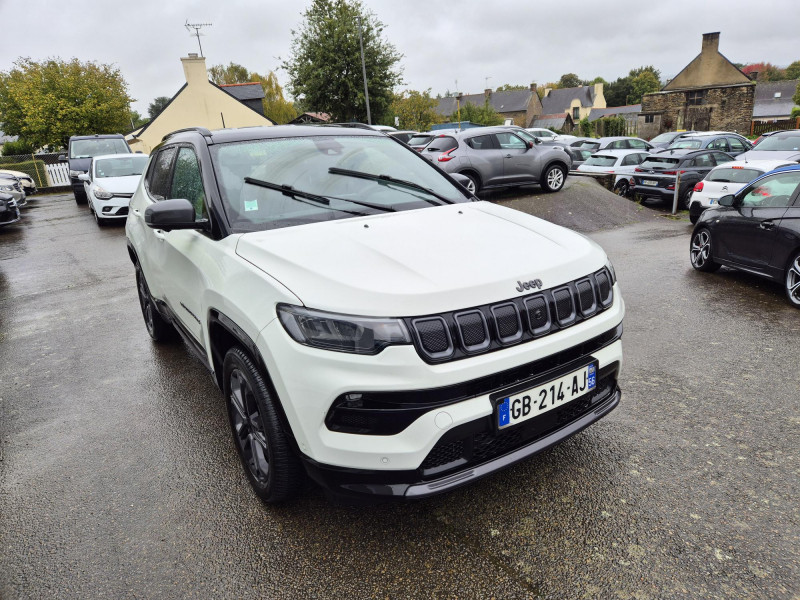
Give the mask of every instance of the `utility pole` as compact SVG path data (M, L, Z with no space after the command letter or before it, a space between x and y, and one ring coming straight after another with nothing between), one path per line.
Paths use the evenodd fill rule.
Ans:
M208 27L212 26L212 23L189 23L187 18L185 25L185 27L190 33L190 37L197 37L200 52L200 56L203 57L202 46L200 40L201 35L200 30L204 27ZM194 30L194 33L191 31Z
M361 21L361 17L360 13L358 17L359 35L360 47L364 88L366 104L367 116L367 124L371 125L371 117L368 90L367 78L363 45L362 25Z
M460 126L461 121L460 116L460 106L461 94L459 90L458 89L458 82L456 78L455 83L456 89L457 111L458 126L459 132L461 129L461 124Z

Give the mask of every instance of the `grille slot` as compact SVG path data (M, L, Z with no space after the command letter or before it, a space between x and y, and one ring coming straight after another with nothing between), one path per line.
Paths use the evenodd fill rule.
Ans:
M451 354L453 350L452 341L445 320L441 317L430 317L432 318L419 319L414 321L414 327L416 331L423 349L431 358L439 358L447 356Z
M526 299L524 303L528 320L529 329L533 335L541 335L549 330L551 326L551 321L548 303L543 295L537 295Z
M499 340L503 343L511 343L517 341L522 337L522 325L518 309L514 303L505 303L507 304L496 305L491 307L491 311L494 318Z
M567 287L556 289L553 293L556 310L556 315L559 325L565 326L572 324L576 318L576 311L571 290Z
M604 307L609 306L613 300L612 295L612 288L609 276L605 270L602 270L595 273L595 279L597 283L598 291L598 297L600 304Z
M457 325L461 343L467 352L473 352L481 350L489 346L490 340L488 328L485 317L480 311L476 310L463 313L459 313L454 316Z
M588 317L594 314L597 309L597 303L595 297L595 292L591 280L587 278L576 282L577 295L580 311L584 317Z

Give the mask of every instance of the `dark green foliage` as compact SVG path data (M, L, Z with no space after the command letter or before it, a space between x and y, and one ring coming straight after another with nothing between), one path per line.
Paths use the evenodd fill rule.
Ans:
M6 142L3 146L2 151L3 155L8 156L17 155L32 154L36 149L32 144L23 140Z
M12 156L11 153L6 151L8 147L8 143L3 146L3 155L0 159L0 169L19 171L23 172L32 177L38 187L46 187L48 184L46 175L45 164L42 160L20 160L21 156ZM26 152L20 154L28 154L30 159L30 153Z
M587 84L582 80L576 74L572 73L568 73L561 76L558 83L560 88L572 88L582 86Z
M626 77L620 77L615 81L604 85L604 95L608 107L621 106L640 103L644 93L660 90L660 71L651 65L632 69ZM643 75L647 72L653 76Z
M486 126L501 125L504 121L503 117L494 111L487 99L484 105L480 106L469 103L462 103L460 109L460 120L474 123ZM455 111L450 117L451 121L458 122L459 111Z
M366 122L366 110L359 40L359 16L361 20L370 105L373 122L379 122L388 116L394 88L402 82L401 70L398 64L402 56L393 45L383 38L384 25L358 0L312 0L304 15L304 21L299 30L293 32L290 55L281 65L289 75L288 90L296 98L302 98L307 110L330 113L333 121L355 121Z
M620 117L602 117L593 123L596 133L599 137L626 136L626 123L624 118Z
M160 96L162 97L157 97L149 104L148 108L148 112L150 119L155 118L166 106L170 102L171 98L164 96Z
M593 124L586 118L584 118L579 121L578 127L579 125L580 135L584 137L591 137L594 135L594 131Z

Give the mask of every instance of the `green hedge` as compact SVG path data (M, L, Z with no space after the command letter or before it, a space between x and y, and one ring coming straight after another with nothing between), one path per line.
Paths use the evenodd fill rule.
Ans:
M32 178L38 187L47 187L48 184L44 160L33 160L19 161L19 156L13 157L0 157L0 169L19 171L24 172Z

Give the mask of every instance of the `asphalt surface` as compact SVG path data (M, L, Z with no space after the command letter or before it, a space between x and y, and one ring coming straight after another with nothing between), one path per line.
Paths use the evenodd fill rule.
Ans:
M0 598L456 598L800 598L799 428L797 362L800 313L786 304L780 286L725 269L715 274L694 273L688 262L689 220L673 219L571 178L565 191L549 196L498 195L495 200L578 227L604 246L614 262L626 304L622 404L612 414L563 444L464 489L420 503L353 508L332 505L313 487L291 506L266 507L250 492L231 441L223 401L207 373L182 347L151 344L142 322L122 227L99 228L70 195L33 198L21 224L0 230Z

